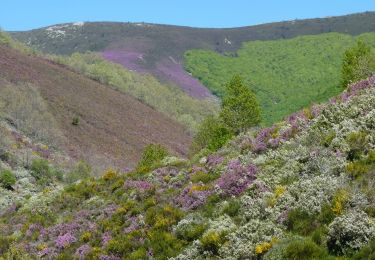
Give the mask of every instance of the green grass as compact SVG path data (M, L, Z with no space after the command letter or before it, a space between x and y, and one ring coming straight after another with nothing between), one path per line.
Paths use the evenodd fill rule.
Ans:
M197 50L190 50L185 53L185 68L190 72L219 97L224 94L224 85L235 73L243 76L256 94L262 106L263 112L263 123L268 125L301 108L316 102L321 102L343 91L339 87L342 61L345 50L353 45L357 38L362 38L373 47L375 46L375 33L363 34L357 37L336 33L330 33L311 36L302 36L287 40L259 41L246 42L236 53L219 54L213 51Z

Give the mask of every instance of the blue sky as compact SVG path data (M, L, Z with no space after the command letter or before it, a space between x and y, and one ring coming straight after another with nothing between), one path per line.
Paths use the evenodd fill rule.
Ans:
M375 0L183 0L74 0L0 0L0 26L5 30L24 30L46 26L58 23L81 21L103 21L144 22L202 27L234 27L286 20L333 16L366 11L375 11Z

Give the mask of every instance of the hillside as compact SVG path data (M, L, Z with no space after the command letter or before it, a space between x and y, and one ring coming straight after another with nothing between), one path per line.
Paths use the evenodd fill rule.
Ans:
M237 52L221 54L212 51L192 50L185 53L185 67L190 72L214 93L220 96L224 95L225 82L227 82L236 74L244 76L263 106L263 122L268 125L281 119L285 116L315 102L322 102L341 92L340 83L342 61L345 50L354 45L357 39L362 39L371 46L375 48L375 33L364 34L354 37L346 34L330 33L311 36L302 36L286 40L264 41L253 41L244 43Z
M75 52L93 51L102 53L103 57L121 64L129 69L152 74L162 80L171 82L179 86L192 96L202 98L210 95L206 88L198 81L183 70L183 55L187 50L196 49L212 50L219 53L232 52L240 48L243 42L255 40L270 40L287 38L287 39L302 35L311 35L332 32L344 33L352 35L356 35L367 32L373 32L375 27L375 12L362 13L338 17L289 21L238 28L224 29L204 29L152 24L140 23L112 23L108 22L96 23L80 23L62 24L24 32L13 32L11 36L46 53L61 54L71 54Z
M156 110L161 112L169 117L185 126L190 132L194 133L198 127L199 123L206 117L210 115L217 114L219 109L219 100L215 98L196 99L175 86L160 83L156 78L149 74L144 74L131 71L118 64L106 60L96 53L76 53L69 56L59 55L48 55L47 58L57 62L68 66L76 71L102 83L109 85L115 89L135 97L143 103L150 106Z
M102 169L109 165L114 165L118 167L133 167L138 159L144 147L150 143L159 143L167 147L173 153L180 155L186 155L191 138L184 127L131 96L115 90L111 87L99 83L56 63L0 45L0 69L1 89L5 88L7 84L22 85L23 89L20 93L27 91L32 87L38 92L42 101L46 103L47 109L56 123L56 128L65 139L56 146L75 159L85 159L95 166ZM18 95L11 95L5 100L7 108L20 102ZM41 124L37 132L42 132L42 129L49 128L49 124ZM24 112L20 107L20 112L15 114L15 117L22 116ZM34 109L35 105L31 104L30 109ZM73 125L74 117L78 121ZM27 102L35 103L34 99Z
M167 259L171 257L176 259L334 259L338 256L356 259L371 259L374 253L375 223L375 195L373 189L375 162L375 77L350 85L348 90L324 104L316 105L291 115L286 120L264 129L253 129L237 137L219 151L190 161L167 157L152 171L116 172L108 169L101 178L89 178L67 186L63 189L47 189L9 208L0 218L0 254L11 259L37 257L66 259L71 257L95 259Z

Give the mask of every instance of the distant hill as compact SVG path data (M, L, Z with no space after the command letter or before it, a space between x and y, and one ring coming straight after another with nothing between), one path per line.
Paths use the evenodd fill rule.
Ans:
M65 141L62 144L60 148L75 159L90 159L92 164L100 164L100 157L110 164L120 167L130 167L134 166L145 146L150 143L159 143L167 147L173 153L185 156L191 138L184 127L148 106L142 103L133 97L115 90L108 86L99 83L56 63L0 45L0 89L6 88L7 84L24 85L26 90L34 86L43 101L46 105ZM6 98L4 106L8 107L22 101L18 95L11 95ZM39 113L37 103L30 98L25 100L30 103L30 109L35 109L34 113ZM51 125L44 124L36 131L41 133ZM14 114L18 117L23 116L22 110ZM77 125L73 125L73 118L77 118Z
M220 53L236 51L244 41L261 40L269 40L291 38L302 35L311 35L332 32L346 33L352 35L358 35L362 33L375 31L375 12L368 12L358 14L336 17L279 22L239 28L223 29L207 29L140 23L122 23L100 22L62 24L24 32L13 32L11 36L46 53L63 54L70 54L74 52L82 52L91 51L102 52L103 57L121 64L132 70L151 73L160 79L170 81L176 84L193 96L202 98L210 95L206 88L198 81L183 70L183 54L189 49L199 49L212 50Z
M371 46L375 48L375 33L367 33L356 37L345 34L331 33L308 36L301 36L291 39L287 39L267 41L253 41L247 42L236 52L227 53L222 55L213 51L197 50L187 51L185 55L185 67L190 72L214 93L220 96L224 93L224 84L230 80L233 75L238 74L242 75L255 92L263 107L263 120L267 125L280 120L287 115L313 103L325 101L342 91L339 86L341 78L341 69L344 52L348 48L354 45L357 39L362 39Z

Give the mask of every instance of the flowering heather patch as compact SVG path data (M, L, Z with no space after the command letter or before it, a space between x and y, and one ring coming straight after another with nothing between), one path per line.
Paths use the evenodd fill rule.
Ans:
M181 64L173 61L169 59L165 59L157 64L151 68L145 64L144 59L145 53L131 50L108 50L103 52L102 53L102 57L107 60L120 64L129 70L133 70L139 73L152 74L157 76L161 79L166 80L175 84L180 87L187 93L193 97L198 98L206 98L211 96L210 91L198 80L193 77L186 72Z
M206 202L208 197L213 193L209 188L209 187L202 185L195 185L191 184L183 189L181 193L176 199L176 203L181 206L184 210L190 210L195 209L202 205Z
M58 254L57 253L55 250L55 249L47 247L47 248L42 249L39 253L38 251L38 256L40 257L44 257L52 259L56 258Z
M150 183L146 181L131 180L127 180L124 185L125 188L131 189L135 189L144 191L149 190L153 188L153 185Z
M154 73L167 80L174 83L179 86L187 93L193 97L198 98L206 98L211 96L210 91L197 79L188 74L184 69L182 64L176 63L169 60L165 60L157 64L156 68Z
M113 255L103 255L99 257L99 260L121 260L121 258L117 256Z
M187 178L187 175L182 175L182 177L186 177L184 178L179 178L180 175L181 177L180 171L177 167L169 166L165 166L167 167L163 167L159 168L152 172L152 178L156 180L161 189L170 188L181 188L184 183L185 183L185 179Z
M103 209L104 217L108 217L109 218L115 213L118 208L118 206L114 204L111 204L109 205L105 208Z
M372 87L375 83L375 75L367 79L363 80L352 84L348 86L348 90L341 94L340 97L341 101L343 102L347 102L351 97L356 95L358 92L358 91Z
M130 223L128 227L127 227L122 231L126 234L127 234L136 230L140 227L139 223L138 222L138 218L136 217L132 217L127 221Z
M145 73L149 72L142 65L142 58L144 54L141 52L122 50L110 50L102 52L102 57L105 59L122 65L128 69L137 71L138 72Z
M71 233L67 233L65 234L60 236L59 235L55 241L56 248L63 249L70 246L73 243L77 242L77 240L75 236L74 237Z
M32 236L34 232L39 232L44 228L39 224L31 224L27 230L25 234L27 237L31 237Z
M79 260L82 260L86 258L84 257L92 251L92 247L90 245L86 244L85 244L81 246L76 250L75 255Z
M43 158L48 159L50 158L52 153L51 152L48 148L48 147L40 145L37 145L32 147L32 150Z
M107 231L108 232L103 233L101 239L101 244L102 246L106 246L108 243L112 238L112 237L111 233Z
M220 188L220 192L225 196L238 196L247 189L252 182L256 179L255 175L257 171L256 165L251 164L246 166L242 165L239 160L233 160L229 162L227 168L227 172L222 174L220 178L217 180L216 185Z
M207 160L206 165L209 169L212 169L218 166L224 161L224 157L223 156L215 155L216 154L207 156Z

